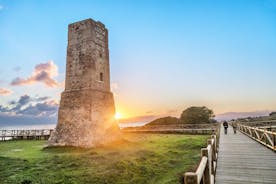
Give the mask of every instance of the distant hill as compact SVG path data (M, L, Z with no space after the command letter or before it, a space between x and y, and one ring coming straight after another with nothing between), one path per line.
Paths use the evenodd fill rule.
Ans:
M219 121L224 120L228 120L240 118L254 117L267 116L268 116L271 111L267 111L268 110L264 111L260 111L246 112L229 112L221 114L216 115L215 119Z
M177 124L179 122L178 119L179 118L169 116L167 117L159 118L150 122L151 123L146 124L146 126L157 125L162 125Z

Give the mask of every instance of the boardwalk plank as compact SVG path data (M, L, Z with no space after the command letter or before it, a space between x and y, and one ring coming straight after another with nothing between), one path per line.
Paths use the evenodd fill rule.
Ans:
M276 184L276 154L271 150L267 148L262 145L239 132L236 133L238 134L234 134L230 126L229 131L227 135L224 135L223 126L222 128L220 138L220 142L216 180L217 184Z

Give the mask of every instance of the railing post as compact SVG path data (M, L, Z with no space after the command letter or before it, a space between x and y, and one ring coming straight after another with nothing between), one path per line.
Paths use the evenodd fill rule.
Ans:
M187 184L198 184L197 178L197 174L192 172L186 172L184 176L184 183Z
M206 148L202 148L201 150L201 154L202 158L204 156L206 156L208 160L207 161L206 167L203 174L203 183L206 184L210 184L211 182L210 183L211 176L210 163L209 165L210 161L209 163L210 155L208 153L208 149Z
M267 147L267 137L265 136L265 132L263 132L263 135L265 140L265 144Z
M216 143L217 139L216 141L216 136L213 137L214 141L213 151L212 154L213 152L212 157L212 170L211 170L213 175L215 176L216 174L217 160L217 153L218 151L216 147Z
M208 159L210 163L209 162L210 166L209 164L210 169L210 173L213 174L215 173L214 166L214 162L213 164L215 152L214 150L214 146L212 144L212 139L208 139L207 141L207 145L210 145L211 147L210 151L211 153L212 154L208 155Z
M216 157L217 149L217 142L216 135L212 135L212 139L214 139L214 143L213 147L214 145L213 152L214 150L214 154ZM215 160L218 158L215 158L217 157L213 158Z
M276 145L274 144L276 144L275 135L275 134L273 134L273 147L275 152L276 150Z

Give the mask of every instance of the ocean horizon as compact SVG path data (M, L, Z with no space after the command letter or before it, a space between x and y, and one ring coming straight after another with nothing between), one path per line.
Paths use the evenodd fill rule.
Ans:
M2 125L0 126L0 130L27 130L44 129L53 129L55 128L57 124L55 123L50 123L46 124L47 123L43 124L38 124L20 125ZM118 123L120 128L133 127L137 127L142 126L148 123L149 122L130 122L126 123Z

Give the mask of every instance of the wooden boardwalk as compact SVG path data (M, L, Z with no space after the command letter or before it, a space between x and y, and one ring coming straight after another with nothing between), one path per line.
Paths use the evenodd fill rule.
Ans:
M224 135L223 125L221 127L220 138L218 160L217 170L216 177L216 184L276 184L276 153L245 135L238 131L237 134L233 134L232 126L228 128L228 134Z
M39 140L41 139L48 140L48 139L53 131L53 129L41 129L39 130L0 130L0 140L4 141L7 140L21 140L25 139L29 140L34 139Z

